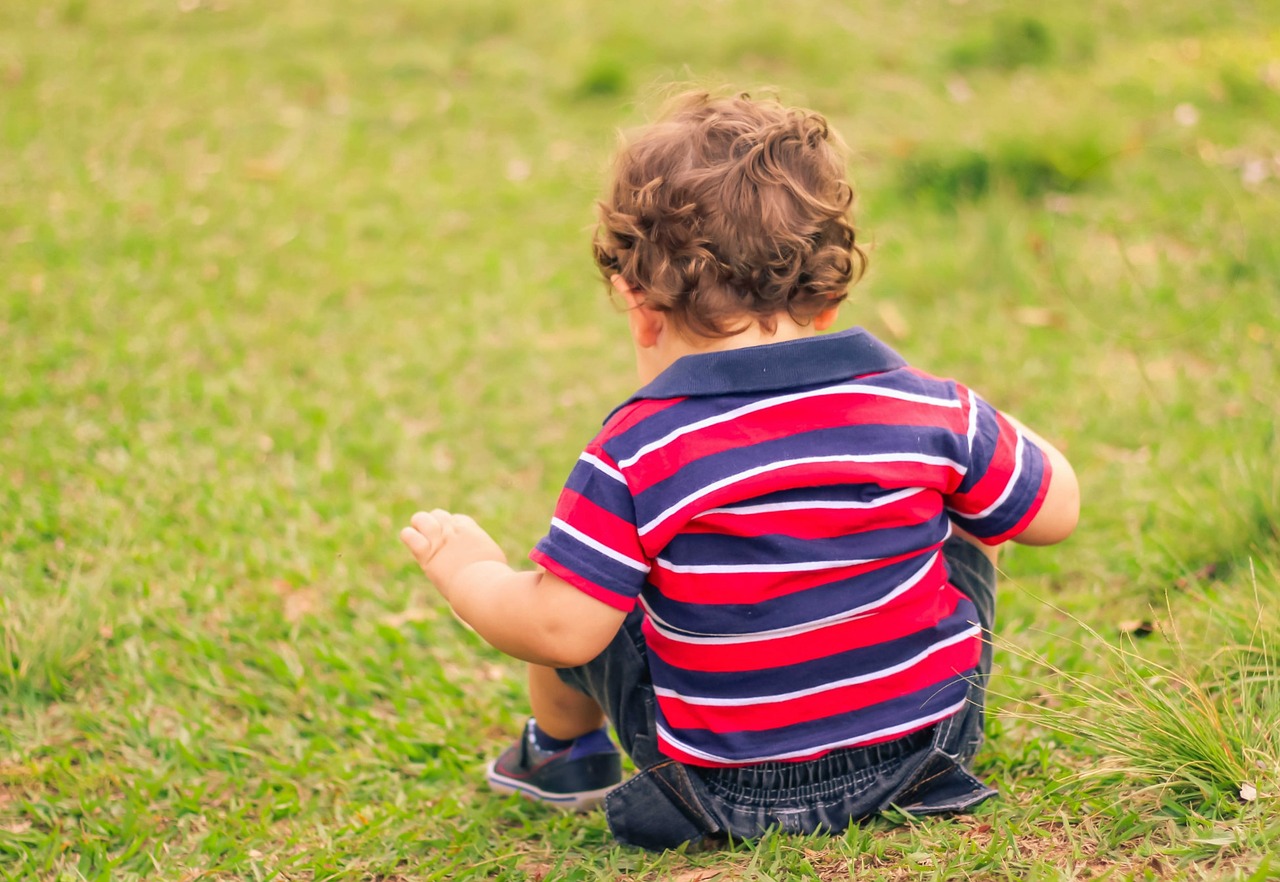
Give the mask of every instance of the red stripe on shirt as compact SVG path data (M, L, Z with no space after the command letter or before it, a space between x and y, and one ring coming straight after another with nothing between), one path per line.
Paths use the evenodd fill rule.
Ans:
M932 626L954 612L962 595L950 585L935 583L915 586L889 605L855 619L792 635L731 643L690 642L675 640L662 634L646 619L644 628L649 651L670 666L688 671L719 672L760 670L805 662L905 637Z
M937 492L924 490L887 504L869 508L848 508L824 507L820 501L802 507L769 512L736 512L732 510L722 510L696 515L682 533L709 533L746 537L751 537L780 534L805 539L822 539L848 535L869 530L921 524L936 518L943 510L943 499Z
M685 397L665 399L641 399L620 408L606 420L598 438L613 438L654 415L685 400Z
M846 566L835 566L809 571L776 572L680 573L655 565L649 575L649 581L666 597L677 602L705 604L753 604L800 592L843 579L847 579L918 556L923 567L930 549L923 553L911 552Z

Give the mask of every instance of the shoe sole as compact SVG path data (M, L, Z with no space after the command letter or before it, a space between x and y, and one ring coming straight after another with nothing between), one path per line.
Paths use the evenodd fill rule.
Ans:
M560 793L545 791L525 781L505 776L495 770L496 762L490 762L486 772L486 777L490 788L496 792L520 795L532 800L545 803L568 811L587 812L602 805L607 794L617 787L617 784L596 790L567 793Z

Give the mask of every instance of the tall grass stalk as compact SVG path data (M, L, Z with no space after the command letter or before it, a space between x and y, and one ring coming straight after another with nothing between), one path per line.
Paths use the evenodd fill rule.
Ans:
M1166 633L1171 660L1157 661L1158 650L1142 651L1133 643L1118 645L1105 641L1097 631L1085 625L1097 663L1093 673L1077 674L1049 664L1053 683L1040 693L1044 703L1026 704L1025 716L1098 756L1099 762L1079 774L1085 779L1128 781L1134 793L1153 793L1190 811L1234 816L1254 803L1273 805L1280 792L1280 666L1275 651L1275 621L1280 588L1272 566L1261 581L1251 565L1252 603L1241 608L1236 591L1200 598L1200 607L1185 614L1185 625L1177 625L1171 612Z

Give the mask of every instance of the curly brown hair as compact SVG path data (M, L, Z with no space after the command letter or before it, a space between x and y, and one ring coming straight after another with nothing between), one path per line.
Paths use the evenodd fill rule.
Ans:
M606 279L617 273L642 292L646 306L672 314L682 328L702 337L726 337L742 331L753 321L771 331L782 311L803 325L846 298L849 285L866 269L866 255L857 244L851 214L854 193L844 173L844 144L820 114L741 94L726 99L699 92L675 97L661 120L625 140L616 158L611 193L599 205L600 221L592 244L596 262Z

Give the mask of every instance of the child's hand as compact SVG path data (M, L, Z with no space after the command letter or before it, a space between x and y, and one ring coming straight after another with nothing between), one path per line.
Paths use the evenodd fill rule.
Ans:
M457 581L458 574L470 564L488 561L506 564L506 556L493 539L470 517L437 509L430 512L419 512L413 515L409 526L400 532L401 541L407 546L426 575L448 600Z

